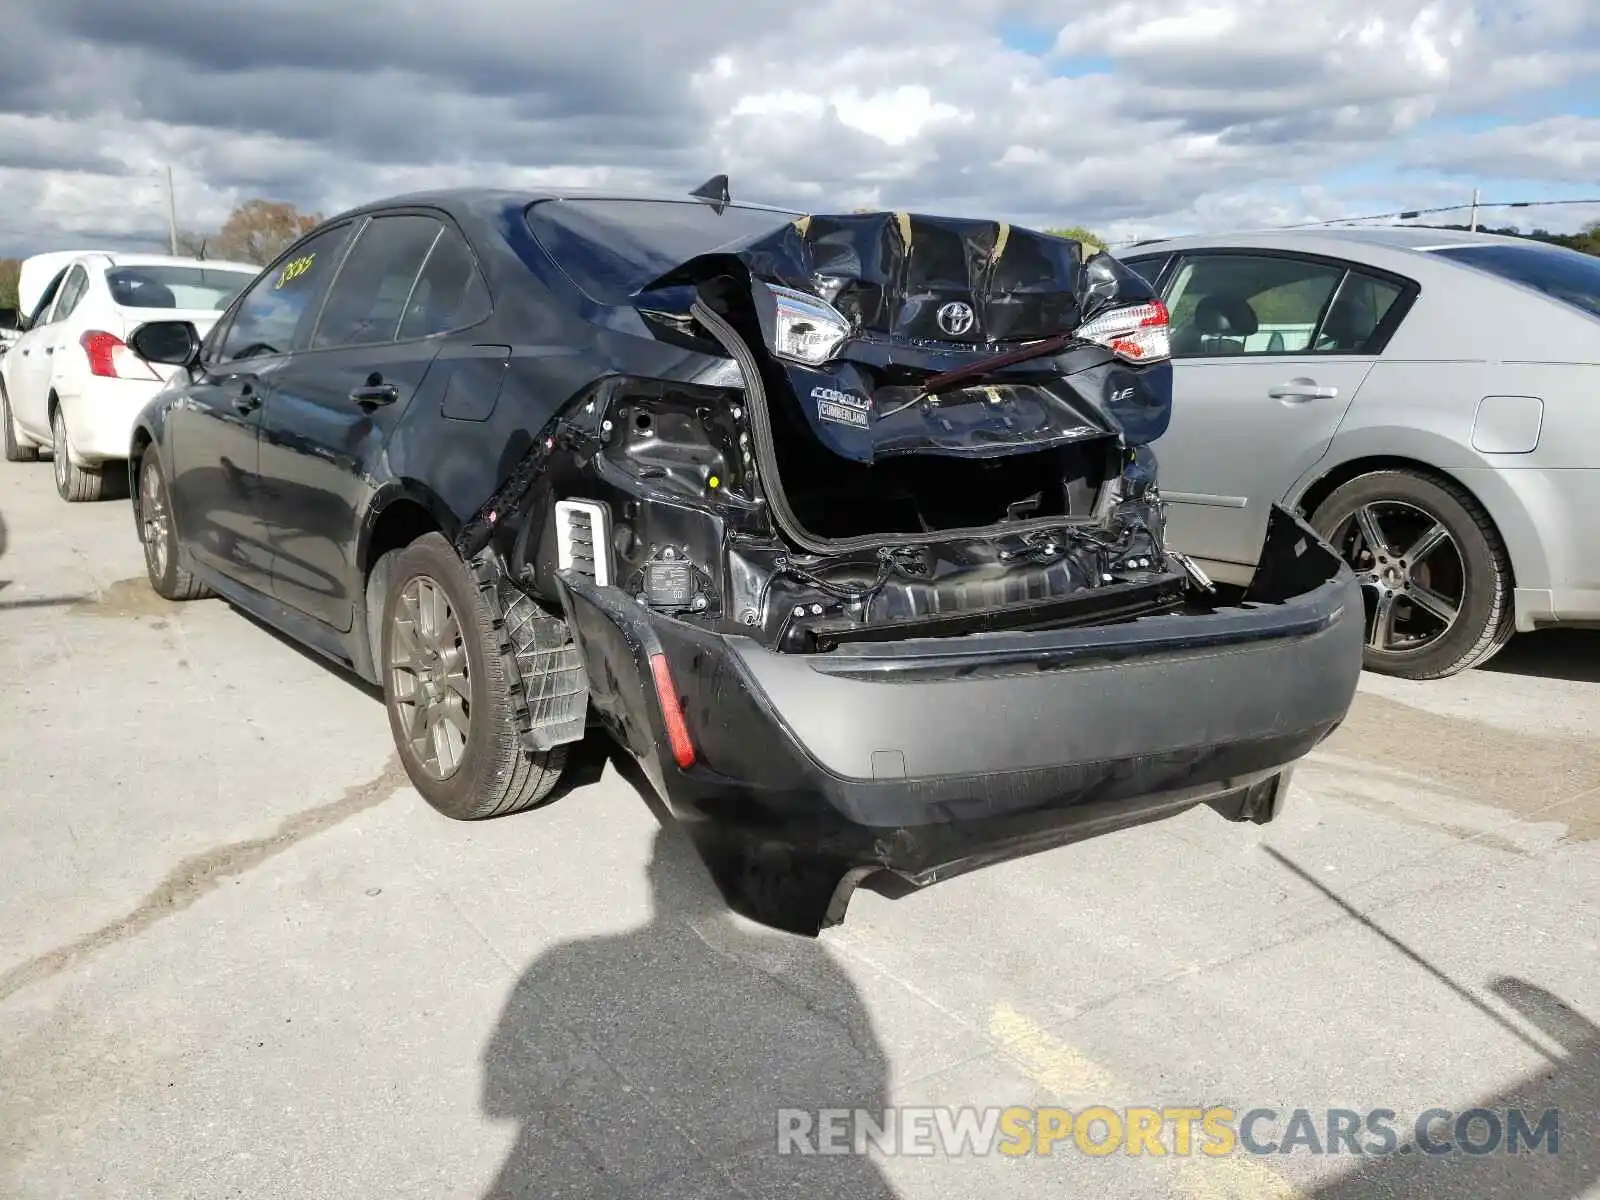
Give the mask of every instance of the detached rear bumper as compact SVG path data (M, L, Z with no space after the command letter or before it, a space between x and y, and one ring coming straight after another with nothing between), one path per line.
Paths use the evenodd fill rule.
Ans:
M825 655L777 655L748 638L719 636L651 612L618 591L562 575L567 610L586 661L594 705L686 825L732 907L757 920L805 934L839 920L852 887L867 874L886 869L917 886L988 863L1156 819L1208 802L1232 819L1270 820L1277 813L1289 767L1343 720L1354 694L1362 659L1363 604L1352 573L1297 517L1277 509L1252 589L1241 607L1090 628L844 645ZM672 755L649 663L663 654L695 748L694 765L681 770Z

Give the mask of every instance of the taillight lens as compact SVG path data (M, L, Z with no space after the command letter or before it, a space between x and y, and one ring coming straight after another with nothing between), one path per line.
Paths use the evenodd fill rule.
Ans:
M159 380L160 376L116 335L104 331L90 330L81 334L80 343L87 357L91 374L99 377L128 379Z
M765 284L777 304L771 349L776 356L813 366L827 362L834 356L851 332L850 322L828 303L819 297L779 285Z
M1163 302L1157 300L1113 309L1102 313L1081 325L1075 332L1078 337L1106 347L1123 360L1135 363L1159 362L1171 357L1169 313Z

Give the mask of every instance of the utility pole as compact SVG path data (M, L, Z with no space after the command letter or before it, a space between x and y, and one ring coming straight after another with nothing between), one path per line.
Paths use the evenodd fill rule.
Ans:
M172 168L170 164L166 168L166 182L170 253L174 256L178 256L178 233Z
M1480 189L1475 187L1473 193L1471 212L1470 231L1476 232L1478 228L1478 212L1480 196Z

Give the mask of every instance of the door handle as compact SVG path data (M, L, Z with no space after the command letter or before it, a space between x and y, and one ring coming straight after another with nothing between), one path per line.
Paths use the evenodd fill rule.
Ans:
M1339 389L1335 386L1326 386L1318 385L1315 380L1307 377L1297 377L1285 383L1273 386L1268 391L1269 396L1275 399L1286 400L1332 399L1337 397Z
M244 383L237 397L236 395L232 402L236 411L243 415L247 415L257 410L261 404L261 398L255 394L253 386L249 383Z
M379 383L370 383L354 388L349 394L350 399L364 408L386 405L395 402L399 397L399 390L395 385Z

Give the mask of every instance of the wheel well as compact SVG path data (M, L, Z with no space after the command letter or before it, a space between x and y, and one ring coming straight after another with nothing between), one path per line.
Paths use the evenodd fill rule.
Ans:
M425 507L413 501L401 499L392 502L380 512L368 543L362 568L364 576L370 575L371 569L385 553L402 548L427 533L440 531L439 525Z
M128 468L129 494L136 519L139 514L140 491L137 481L144 453L154 440L146 427L140 426L135 429L130 445Z
M1400 456L1369 456L1341 464L1313 483L1299 497L1295 508L1308 520L1318 507L1338 488L1362 475L1384 470L1403 471L1424 477L1464 493L1476 503L1503 547L1505 540L1492 516L1479 498L1457 478L1422 461Z

